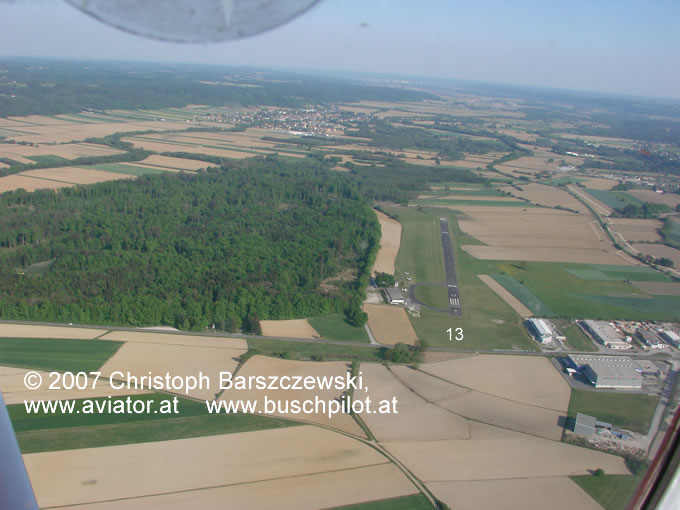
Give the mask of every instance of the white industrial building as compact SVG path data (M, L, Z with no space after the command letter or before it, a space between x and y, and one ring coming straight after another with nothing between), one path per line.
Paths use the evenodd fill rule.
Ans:
M536 338L540 343L545 344L550 343L553 338L553 333L551 329L545 321L541 319L537 319L531 318L526 321L529 330Z
M632 345L624 340L608 322L602 321L586 320L579 323L596 341L611 349L622 350L632 349Z
M665 341L669 343L675 347L680 347L680 336L674 332L669 330L661 332L661 336Z

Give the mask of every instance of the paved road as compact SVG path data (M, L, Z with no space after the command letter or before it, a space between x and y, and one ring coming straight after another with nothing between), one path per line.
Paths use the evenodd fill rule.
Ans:
M446 282L448 294L449 306L449 314L456 316L462 316L462 304L458 288L458 284L455 271L455 260L451 236L450 237L448 220L445 218L440 218L440 229L444 259L444 263L446 274Z

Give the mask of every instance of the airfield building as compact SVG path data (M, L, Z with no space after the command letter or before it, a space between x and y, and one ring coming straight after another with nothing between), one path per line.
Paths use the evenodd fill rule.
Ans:
M389 304L398 305L405 305L405 299L400 289L396 288L389 287L385 289L386 298Z
M668 330L661 333L662 338L667 342L676 347L680 347L680 336L674 332L669 330Z
M643 368L634 360L628 357L589 355L569 355L570 361L580 368L581 371L596 388L627 388L638 389L642 388L643 372Z
M638 340L643 344L653 349L660 349L665 348L665 344L661 342L658 336L653 332L649 330L643 328L639 328L636 333Z
M538 341L543 344L550 343L553 338L553 333L547 323L541 319L537 319L531 318L526 321L528 329L537 340Z
M574 432L583 436L590 437L595 434L596 424L596 418L592 416L581 413L577 413L577 414L574 426Z
M598 342L602 344L607 348L619 350L631 349L633 347L630 344L624 341L609 323L602 321L585 320L581 322L584 329Z

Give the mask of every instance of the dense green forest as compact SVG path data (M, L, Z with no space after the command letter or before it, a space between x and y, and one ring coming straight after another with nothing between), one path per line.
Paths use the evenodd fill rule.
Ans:
M0 318L129 325L170 325L184 329L199 329L215 325L222 330L259 332L259 319L284 319L344 312L355 325L365 321L360 292L366 285L381 233L375 215L355 184L348 176L328 171L312 158L291 163L270 158L235 162L194 175L168 174L141 177L133 181L117 181L59 191L11 192L0 195ZM320 291L321 282L334 276L347 267L358 268L358 280L337 283L330 290Z
M7 59L0 62L0 117L39 114L60 114L91 109L99 111L110 109L151 109L198 104L217 106L231 105L269 105L285 107L301 107L307 104L324 104L334 102L368 100L395 101L404 100L437 99L433 94L392 87L373 86L336 78L323 78L291 73L248 70L210 66L139 63L105 63L26 59Z
M463 159L465 152L479 154L483 154L493 151L504 151L508 149L506 144L497 140L479 140L465 136L449 136L445 134L436 134L428 129L405 127L398 127L386 121L377 121L373 124L365 123L359 126L359 130L348 130L345 135L367 138L371 139L370 145L398 150L415 149L436 150L442 159L452 160Z

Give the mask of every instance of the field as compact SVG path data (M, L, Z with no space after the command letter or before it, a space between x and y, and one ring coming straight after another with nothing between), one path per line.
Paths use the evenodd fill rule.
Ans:
M246 352L244 349L225 347L205 347L189 345L179 345L138 342L127 342L119 349L117 353L104 364L100 370L104 376L109 376L114 372L130 373L136 376L152 374L161 375L168 372L174 376L197 376L197 367L210 381L209 387L197 388L189 392L189 396L202 399L212 399L219 390L219 372L224 371L233 371L238 364L238 357Z
M629 473L621 458L559 442L563 431L559 423L568 409L570 388L546 358L492 355L469 355L448 361L421 364L418 370L404 366L386 366L363 363L360 368L372 400L397 398L399 413L391 416L363 415L364 421L378 441L420 479L436 497L452 507L482 510L494 507L502 497L504 508L542 508L558 494L568 497L571 506L576 500L586 508L599 508L592 500L566 477L578 474L585 475L591 470L601 466L608 473L624 475ZM562 504L559 500L556 508L572 508Z
M680 250L672 247L659 244L633 244L632 247L644 255L651 255L657 258L667 258L673 261L675 267L680 269Z
M119 132L126 132L156 130L182 130L192 126L182 122L160 122L156 120L136 120L132 118L122 118L120 122L111 120L120 120L111 116L102 115L98 116L88 116L89 120L85 122L62 116L55 120L44 117L12 118L0 119L0 128L13 130L11 138L18 142L27 142L40 145L53 143L62 144L92 138L99 138ZM30 125L22 121L30 118ZM123 112L124 116L128 112Z
M629 474L621 456L619 457L550 440L524 435L501 438L489 439L421 441L411 441L384 443L387 450L401 460L418 478L426 483L452 481L492 480L587 475L591 469L602 468L606 473L617 474ZM453 457L457 462L450 462Z
M399 208L390 208L390 214L398 214L403 229L401 246L396 259L396 266L399 273L403 274L409 272L414 282L443 282L445 278L441 240L438 217L434 212L430 213L416 212L411 209Z
M641 394L618 394L573 390L569 404L568 417L575 418L578 412L595 416L598 420L608 422L621 428L644 434L648 432L652 417L658 402L658 397Z
M527 318L533 315L532 311L527 308L521 301L516 298L501 285L488 275L477 275L483 282L511 307L523 318Z
M35 338L0 338L0 365L43 370L48 371L95 371L111 357L116 355L122 344L118 342L103 342L95 341L62 339L58 340Z
M14 174L8 176L0 177L0 193L21 189L30 192L40 189L57 189L71 186L67 183L29 177L19 174Z
M123 153L120 150L105 146L87 143L71 143L67 144L46 144L35 146L31 146L15 144L0 144L0 157L7 158L22 163L30 164L33 162L48 162L50 157L57 158L56 160L71 160L82 157L105 156Z
M448 300L448 293L445 285L436 285L421 285L415 289L415 297L420 301L435 308L442 310L447 310L449 305Z
M101 503L118 508L169 508L168 503L182 509L187 504L209 507L226 500L238 507L253 503L254 497L264 508L287 500L295 503L294 509L357 503L362 501L413 494L417 491L387 459L369 447L351 439L316 427L302 426L199 438L100 448L31 454L25 455L25 461L40 507ZM72 466L56 477L53 472L53 465ZM96 484L82 483L86 480L97 480Z
M558 411L566 411L569 402L570 388L547 358L526 356L488 355L481 354L460 359L429 364L422 369L427 372L469 389L511 401Z
M399 498L393 498L339 507L336 507L332 510L430 510L432 506L429 500L422 494L401 497Z
M654 295L659 295L680 296L680 282L636 282L635 285L644 292Z
M336 314L319 317L309 318L308 320L311 326L318 332L322 339L326 339L357 342L368 343L369 339L365 329L353 326L348 323L343 315Z
M337 414L330 417L321 409L316 412L295 414L290 406L292 401L313 400L317 398L328 402L339 398L342 392L333 388L327 389L316 388L310 389L227 389L220 395L219 400L227 401L234 400L249 400L258 402L258 410L264 414L264 398L281 402L274 413L267 412L267 416L274 416L319 424L358 436L364 437L363 432L350 414ZM268 376L313 377L344 377L348 370L348 363L336 361L328 362L318 362L277 359L263 356L253 356L246 361L239 370L238 375L245 377Z
M643 241L662 242L662 238L657 231L663 227L662 221L651 219L639 219L617 218L610 219L610 231L617 232L621 234L626 241L631 242Z
M328 343L320 343L248 338L248 347L259 353L279 358L288 359L306 360L317 359L321 360L372 361L383 361L382 349L377 347L345 345L339 345Z
M669 193L658 193L652 190L631 190L626 193L641 201L666 205L673 209L680 205L680 195Z
M462 510L483 510L497 508L501 508L509 510L543 510L548 507L554 510L571 510L575 508L586 510L599 510L600 506L567 477L554 477L508 480L479 480L469 481L435 482L427 484L428 488L441 500L446 502L450 507ZM632 477L620 476L621 479L630 480Z
M309 323L307 319L293 319L291 320L264 320L260 321L263 336L290 338L300 338L305 339L320 338L320 333Z
M586 191L600 202L613 209L624 208L627 204L642 205L643 202L626 192L620 191L607 191L587 188Z
M369 390L372 401L398 399L398 414L362 414L361 417L379 442L392 441L450 439L470 439L468 420L442 408L435 400L460 394L465 391L437 380L406 367L393 367L389 370L382 365L370 364L362 364L361 369L365 385ZM425 400L417 390L413 393L407 379L415 376L427 379L429 392L426 398L433 400ZM436 397L431 396L435 391Z
M495 267L503 273L492 276L536 315L576 318L628 319L635 320L671 320L679 314L678 309L680 302L676 296L655 296L645 293L624 280L638 281L669 282L669 278L645 266L583 265L531 262L527 263L500 263Z
M32 170L20 173L25 176L58 181L73 184L91 184L113 180L124 179L130 178L129 175L81 167L62 167L50 169Z
M0 389L7 405L18 404L23 404L25 400L42 400L46 401L83 398L94 398L110 396L137 395L148 393L147 390L122 388L118 387L114 389L106 379L101 378L93 389L91 382L85 389L48 389L48 384L56 379L50 373L38 371L43 382L39 389L33 390L28 390L24 381L28 369L0 366ZM15 429L18 427L15 422Z
M632 259L619 256L618 251L606 240L600 238L590 223L590 217L556 210L539 208L488 208L471 206L457 208L465 214L459 221L460 230L480 241L485 245L464 245L463 249L475 257L483 259L569 262L616 264L632 263Z
M410 323L405 308L389 305L364 304L363 310L368 314L368 324L377 342L386 345L393 345L400 342L412 345L419 339Z
M212 165L212 164L204 161L155 155L152 155L138 163L149 166L156 166L165 169L171 169L187 171L195 171Z
M13 324L2 324L1 328L1 337L14 338L38 338L61 339L94 339L106 333L106 330L85 328L70 327L48 326Z
M130 421L112 424L84 425L43 430L32 430L17 432L17 438L23 454L90 448L95 448L201 437L296 426L298 422L273 418L243 414L206 415L205 404L201 403L200 415L165 419L156 417L152 420ZM25 407L21 402L20 407ZM185 409L184 405L180 408Z
M229 349L243 350L247 349L247 341L241 338L232 338L208 335L192 335L181 332L171 333L165 333L142 331L113 331L101 337L101 339L135 343L169 345L200 347L209 347Z
M512 187L503 188L503 190L508 192L515 196L529 200L532 204L543 205L549 207L559 207L577 211L582 214L589 215L589 212L583 204L566 191L554 187L541 184L529 184L521 186L522 192Z
M606 510L619 510L626 507L627 504L632 496L637 485L641 480L641 475L637 475L633 477L616 475L605 475L600 477L590 476L580 476L572 477L573 481L601 505Z
M566 336L568 345L573 349L579 351L594 352L598 350L593 342L582 330L582 329L572 322L562 321L562 323L558 322L558 326L565 337Z
M372 271L374 272L381 272L391 274L395 274L395 262L399 249L401 240L402 228L400 223L379 211L375 211L381 227L381 234L380 247Z

